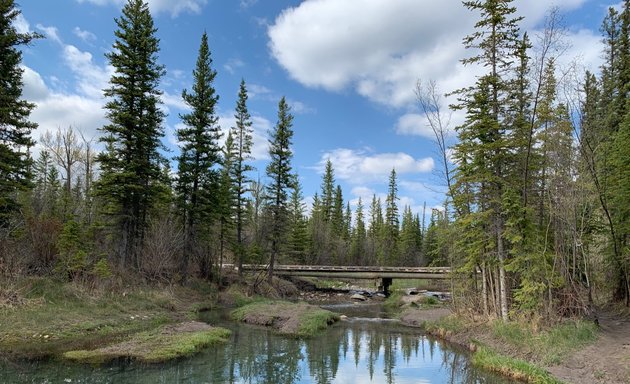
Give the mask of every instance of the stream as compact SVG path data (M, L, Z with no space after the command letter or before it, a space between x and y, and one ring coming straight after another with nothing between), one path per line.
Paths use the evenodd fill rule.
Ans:
M469 353L424 335L417 329L402 326L397 321L385 318L380 305L361 304L323 306L328 309L349 316L349 320L339 322L313 339L301 340L277 335L269 330L235 323L228 320L228 312L210 312L203 315L201 320L231 329L232 333L229 343L212 347L190 358L157 365L122 362L99 367L54 361L23 363L0 363L0 383L224 383L271 383L275 384L308 383L395 383L400 384L417 383L477 383L500 384L511 382L470 366Z

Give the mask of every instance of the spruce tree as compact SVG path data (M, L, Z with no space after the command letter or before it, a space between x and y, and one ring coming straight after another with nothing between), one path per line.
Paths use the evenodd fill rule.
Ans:
M160 153L164 114L159 106L161 92L158 88L160 80L165 72L164 67L157 63L159 48L159 40L155 35L157 31L147 3L141 0L129 0L122 9L122 16L115 21L118 28L115 32L116 37L112 52L105 54L114 70L109 87L103 91L108 100L105 107L109 123L100 129L104 135L101 139L107 149L97 157L101 167L101 176L98 186L98 193L107 204L107 213L115 219L114 228L120 234L119 263L123 267L131 265L137 266L137 259L144 236L150 210L160 190L159 180L162 176L160 165L164 160Z
M323 217L326 222L330 222L332 218L333 214L333 207L335 200L335 182L333 166L331 160L327 159L322 179L321 192L321 203L322 207Z
M239 274L242 274L242 266L245 255L245 250L243 238L243 233L245 217L244 218L247 201L246 194L249 190L248 186L251 181L247 173L255 169L247 162L252 159L251 153L253 144L252 134L253 133L251 117L248 111L247 104L248 95L245 81L241 80L235 114L236 124L231 131L234 138L236 149L236 156L233 163L232 174L233 181L235 185L235 215L236 237L235 253Z
M185 234L184 249L180 269L182 279L186 278L189 255L193 254L193 246L214 220L219 212L214 207L218 206L216 199L218 192L219 178L217 167L221 159L221 149L218 141L221 136L216 109L219 98L214 88L214 82L217 72L212 69L212 62L207 35L204 31L201 40L197 60L193 75L193 85L191 91L183 90L182 99L192 110L188 113L179 115L185 127L178 130L177 134L180 145L180 154L177 158L178 162L178 176L177 189Z
M388 194L386 198L386 204L384 232L384 253L384 262L388 265L395 265L399 264L398 255L399 221L399 213L397 205L397 182L395 169L392 169L389 180L388 190Z
M306 258L308 247L308 231L302 192L300 183L296 181L295 185L291 193L289 205L290 213L289 253L292 262L302 264L306 263Z
M266 186L267 204L271 218L270 238L271 244L271 253L269 261L268 278L270 283L272 280L275 261L282 248L286 236L288 209L288 191L295 185L295 177L292 173L291 161L292 157L291 142L293 134L292 126L293 122L293 117L290 112L290 108L286 101L285 97L281 97L278 107L278 121L270 135L269 148L270 161L266 168L266 173L270 183Z
M476 207L477 211L461 217L460 223L466 225L481 220L483 227L490 229L494 242L480 247L478 242L467 245L473 248L464 251L470 257L496 255L496 264L498 264L499 286L497 297L499 304L499 315L506 321L508 317L508 294L509 290L505 267L508 250L504 235L505 217L502 211L503 195L507 188L506 181L517 168L511 155L514 142L510 139L508 130L513 127L514 120L511 108L514 84L511 80L515 73L515 63L519 61L518 51L522 46L518 25L520 18L512 16L516 10L511 4L512 0L464 1L467 8L480 14L480 19L475 25L476 30L464 39L465 48L474 49L474 56L461 60L465 64L478 64L488 71L478 78L475 85L458 91L459 103L456 108L465 110L467 114L465 123L457 128L460 141L455 147L455 156L459 162L456 189L464 192L465 197L458 197L461 212L465 212L464 207Z
M37 124L29 121L29 116L35 105L22 99L23 82L22 77L23 70L20 66L22 59L22 53L18 47L28 45L32 40L41 36L34 33L17 33L14 22L21 13L13 0L0 1L0 229L7 225L11 215L19 208L18 192L26 190L32 187L31 179L29 150L34 144L31 138L31 131L36 128Z
M351 262L356 265L365 265L366 239L366 229L363 204L361 198L359 197L355 213L355 225L352 234L351 257Z

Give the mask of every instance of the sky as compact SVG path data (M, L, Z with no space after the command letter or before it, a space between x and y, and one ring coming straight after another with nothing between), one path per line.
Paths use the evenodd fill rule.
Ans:
M344 200L355 206L360 196L366 206L374 195L385 197L390 171L396 168L400 210L407 204L416 212L440 206L444 200L444 184L438 152L430 129L420 111L414 92L417 81L435 81L440 91L446 93L473 83L480 70L461 65L460 60L471 55L463 47L461 39L472 31L478 16L464 7L458 0L148 0L160 41L159 62L168 70L161 83L163 107L166 112L164 144L170 149L169 158L177 155L176 131L181 125L179 114L188 111L181 98L182 89L190 89L202 32L207 31L214 69L218 72L214 85L219 95L218 112L222 129L227 130L234 124L234 112L240 80L245 79L249 93L248 107L254 122L254 177L264 181L269 132L277 121L277 104L282 95L286 97L294 114L293 169L299 176L308 206L320 188L322 172L326 161L331 159L337 183L343 187ZM24 98L37 104L30 118L40 126L32 135L37 141L44 132L71 126L82 131L86 137L99 137L99 128L106 124L102 92L113 72L104 54L113 49L115 22L126 0L17 0L22 13L15 25L19 31L36 31L46 36L23 49ZM517 0L513 3L524 18L520 26L537 43L549 7L558 6L566 27L564 52L559 64L565 68L574 60L579 64L572 71L580 75L586 68L597 73L602 60L599 26L609 7L620 4L599 0ZM452 115L452 128L464 119L461 113ZM452 99L442 98L444 110ZM457 139L453 133L448 140L452 143Z

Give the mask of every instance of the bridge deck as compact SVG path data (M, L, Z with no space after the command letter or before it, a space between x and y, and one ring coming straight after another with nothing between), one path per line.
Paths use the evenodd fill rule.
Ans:
M449 267L388 267L366 266L328 266L306 265L275 265L273 274L287 276L321 277L338 278L371 279L393 278L404 279L448 279L451 271ZM255 271L266 270L269 266L261 265L253 265L243 265L244 271Z

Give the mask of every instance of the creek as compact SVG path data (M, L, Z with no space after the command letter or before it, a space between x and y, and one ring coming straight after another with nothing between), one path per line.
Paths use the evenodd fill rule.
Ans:
M350 316L348 320L339 322L313 339L301 340L277 335L269 330L235 323L228 320L226 312L210 312L203 315L202 320L231 329L232 333L229 343L212 347L190 358L157 365L147 365L130 362L121 362L99 367L54 361L19 363L0 362L0 383L152 383L271 383L276 384L319 383L393 383L401 384L420 383L466 383L503 384L509 381L472 367L467 352L425 335L417 329L402 326L397 321L387 318L380 305L366 304L332 305L326 309Z

